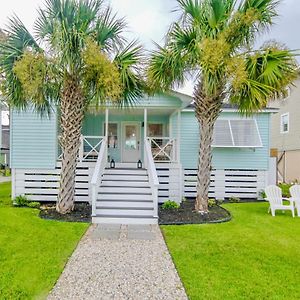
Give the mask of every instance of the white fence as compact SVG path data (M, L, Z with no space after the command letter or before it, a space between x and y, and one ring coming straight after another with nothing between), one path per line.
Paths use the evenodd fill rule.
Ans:
M209 196L213 198L220 199L234 197L254 199L259 197L259 192L265 188L266 184L267 172L258 170L234 170L226 169L224 170L213 170L211 176L211 183L209 192ZM184 197L196 197L197 170L193 169L184 169Z
M22 195L26 195L30 200L37 201L57 201L61 168L61 164L60 161L57 165L56 169L51 170L47 169L12 169L13 196ZM90 201L91 195L90 183L94 171L95 163L90 163L87 162L78 164L76 171L76 186L75 197L76 201Z
M267 184L268 172L256 170L226 170L213 170L211 178L211 183L209 196L214 198L221 199L233 197L257 199L259 193ZM31 200L40 201L56 201L59 187L60 162L58 162L56 169L52 170L34 169L12 169L13 193L13 197L17 195L27 195ZM193 169L181 169L181 165L177 163L155 163L159 182L158 193L158 202L161 203L167 200L173 200L180 203L182 196L189 197L196 197L197 170ZM91 181L95 166L95 162L79 162L76 171L76 201L91 201Z

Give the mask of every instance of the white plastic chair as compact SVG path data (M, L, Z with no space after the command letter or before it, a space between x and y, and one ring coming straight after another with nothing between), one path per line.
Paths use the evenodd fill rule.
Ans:
M294 185L292 186L291 186L289 190L291 195L291 197L294 203L297 210L297 214L299 218L300 216L300 185Z
M268 186L265 190L266 196L266 200L269 201L270 205L269 212L271 211L272 216L275 216L275 211L278 210L290 210L292 213L293 218L294 216L294 208L293 199L285 198L282 197L282 191L278 186L272 185L270 186ZM289 205L285 205L283 204L283 200L287 200L291 203Z

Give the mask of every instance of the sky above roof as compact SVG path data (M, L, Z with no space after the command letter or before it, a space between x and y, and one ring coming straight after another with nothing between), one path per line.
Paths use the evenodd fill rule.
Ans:
M120 16L125 16L128 24L128 32L125 34L130 38L138 38L148 51L154 48L154 42L163 44L164 36L168 29L170 23L178 18L176 14L171 12L176 6L176 0L112 0L106 2L111 3L114 10ZM299 32L300 24L300 0L282 0L278 8L279 15L270 31L260 38L259 44L271 39L275 39L279 42L286 44L291 49L300 49L300 36ZM4 28L7 23L8 17L15 13L24 23L28 29L32 30L34 21L36 17L36 9L43 5L43 0L29 0L25 1L15 0L10 0L1 2L0 19L0 27ZM181 91L188 94L192 95L192 84L188 83Z

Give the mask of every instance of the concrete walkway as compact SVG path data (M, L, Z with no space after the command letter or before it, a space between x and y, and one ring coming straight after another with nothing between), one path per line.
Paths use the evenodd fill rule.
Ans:
M8 182L11 181L11 177L8 177L0 176L0 183Z
M48 297L49 300L54 299L83 299L87 300L98 299L104 300L109 299L121 300L126 299L142 300L151 299L164 299L168 300L183 299L187 299L186 295L162 236L158 225L115 225L92 225L87 232L72 255L56 285Z

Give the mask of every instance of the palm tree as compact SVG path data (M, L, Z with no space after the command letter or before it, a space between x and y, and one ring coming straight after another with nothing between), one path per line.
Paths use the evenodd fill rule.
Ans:
M268 29L277 15L276 10L279 0L177 0L181 14L180 19L172 24L167 34L165 46L157 49L153 52L149 61L148 76L153 88L169 89L173 87L180 87L190 76L195 79L193 98L196 117L199 123L200 139L197 180L197 195L195 207L198 212L204 213L208 211L208 194L211 170L213 133L214 125L221 111L222 102L227 101L238 106L241 113L245 115L249 115L265 107L270 99L282 96L286 90L286 86L292 83L296 76L296 63L294 54L275 42L266 43L258 50L252 50L258 35Z
M6 41L0 44L0 67L5 78L2 89L11 106L20 109L31 107L42 114L49 113L54 105L58 107L60 118L60 143L62 150L62 166L59 192L57 206L57 210L62 213L70 212L74 205L76 164L79 150L81 129L84 116L90 105L98 107L108 102L112 102L118 105L133 104L136 98L142 95L143 85L140 74L141 47L135 42L128 43L122 34L126 25L123 19L118 19L112 12L111 8L105 5L104 0L45 0L45 9L40 9L34 28L34 35L30 33L16 16L12 17L6 31L7 37Z

